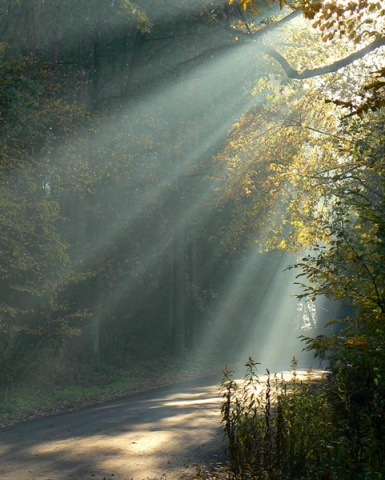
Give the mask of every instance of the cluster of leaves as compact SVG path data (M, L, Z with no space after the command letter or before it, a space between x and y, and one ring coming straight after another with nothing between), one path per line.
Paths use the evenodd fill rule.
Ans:
M302 9L306 18L313 21L312 26L321 30L324 41L332 40L336 34L341 38L345 38L357 44L361 43L366 38L380 38L384 33L384 24L385 10L383 2L375 0L360 0L350 1L345 4L328 0L314 2L306 0L299 3Z
M324 41L332 40L336 35L340 38L345 38L357 44L361 43L366 38L381 38L384 34L384 25L385 9L382 1L374 0L355 0L344 3L331 0L302 0L298 1L280 0L266 0L266 3L278 3L281 10L285 6L301 9L304 15L307 19L312 21L312 27L320 29ZM250 10L259 13L257 5L261 3L255 0L240 0L239 3L245 11ZM234 0L229 0L230 5L236 2Z
M327 174L336 167L336 157L329 154L341 140L333 132L337 125L334 108L324 105L322 92L315 88L305 89L301 85L281 84L275 88L268 79L262 77L257 83L254 90L256 97L264 96L265 101L245 113L229 132L229 141L215 157L215 161L222 169L226 166L226 177L222 188L218 190L218 201L221 205L235 200L234 217L226 231L226 241L233 245L241 236L248 241L258 241L262 249L270 248L295 249L302 245L309 243L323 233L318 220L314 215L328 187ZM324 172L322 176L319 172L321 164Z
M1 64L2 83L0 87L0 95L2 134L0 138L0 147L3 154L0 169L1 194L0 199L0 248L2 252L2 262L0 280L2 294L0 304L1 358L2 374L9 377L21 367L22 351L32 349L39 344L45 344L48 337L56 347L63 337L76 335L78 331L74 326L76 321L66 302L62 302L61 296L75 276L67 245L60 233L61 218L59 205L53 194L50 183L53 179L55 168L47 161L39 160L44 153L50 151L61 134L70 132L73 120L84 120L86 111L70 99L59 97L61 87L52 80L52 73L43 65L38 68L32 68L27 57L21 54L11 54L8 46L2 53Z
M320 31L324 42L329 42L336 37L359 46L371 41L372 43L367 46L368 51L374 47L385 46L385 10L383 2L374 0L356 1L350 1L345 4L332 1L321 1L311 2L307 0L299 3L304 16L312 22L312 26ZM370 111L375 111L385 106L385 96L384 69L371 69L368 76L372 79L363 86L356 99L342 100L335 100L336 104L344 107L350 111L350 115L356 114L361 115Z
M348 99L340 98L334 98L334 102L350 111L350 115L363 114L370 111L374 111L384 106L384 73L382 63L379 68L373 67L373 63L366 64L362 59L373 54L375 50L385 46L385 11L383 3L375 0L360 1L351 1L343 3L326 0L312 1L305 0L297 2L280 2L280 8L287 4L296 9L294 13L303 13L304 18L310 21L313 28L319 31L324 44L324 50L327 57L326 66L310 69L306 68L303 72L295 71L284 57L274 49L269 46L263 45L262 50L278 61L288 77L301 79L337 71L361 59L361 68L365 74L365 83L361 85L355 95L351 94ZM351 51L347 56L337 59L336 52L342 52L341 45ZM255 2L243 1L241 3L245 9L252 10ZM335 39L339 40L337 50Z
M349 111L348 116L356 115L361 116L372 111L376 111L384 107L385 107L385 69L381 69L374 72L374 78L372 82L364 86L362 90L358 95L359 102L339 100L334 100L334 103L339 106L343 107Z
M382 382L379 372L384 368L385 322L385 297L384 202L385 185L384 180L384 158L385 146L383 141L384 115L380 111L375 117L371 116L365 124L354 121L350 127L354 134L354 141L334 177L334 186L330 188L330 208L324 215L322 223L327 234L324 244L315 244L312 253L302 258L296 265L307 279L307 283L303 285L304 297L311 298L322 296L350 303L354 306L355 315L351 318L340 320L340 331L335 335L325 335L305 339L307 347L329 361L333 370L345 366L345 374L356 378L352 382L352 389L362 389L373 388ZM366 372L364 384L360 383L359 378L363 379L362 372Z
M296 361L293 357L291 379L285 380L267 372L266 380L262 381L256 370L257 363L249 358L244 381L240 384L233 380L232 373L225 369L222 385L223 400L221 413L224 433L227 440L232 469L237 478L283 480L323 478L328 479L379 478L384 468L381 452L385 431L380 417L384 410L384 398L379 395L381 389L376 390L377 395L368 403L363 402L362 394L355 396L350 394L351 380L343 375L343 370L336 375L333 380L315 380L309 370L306 380L300 380L296 370Z

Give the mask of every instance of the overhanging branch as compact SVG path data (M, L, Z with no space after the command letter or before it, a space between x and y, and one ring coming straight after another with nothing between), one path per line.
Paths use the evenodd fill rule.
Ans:
M380 47L385 46L385 38L381 38L376 40L362 49L348 56L329 65L299 72L293 69L286 59L282 55L272 48L262 43L258 46L262 51L278 61L283 69L288 78L301 80L335 72L349 65L355 61L364 57L369 53Z

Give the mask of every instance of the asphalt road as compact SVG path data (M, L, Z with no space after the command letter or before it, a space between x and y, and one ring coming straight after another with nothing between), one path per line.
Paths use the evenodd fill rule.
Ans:
M225 459L220 422L220 397L218 387L220 378L206 378L136 395L74 412L40 419L0 430L0 480L62 480L66 479L107 480L177 479L190 478L196 471L193 463L201 464L221 462Z

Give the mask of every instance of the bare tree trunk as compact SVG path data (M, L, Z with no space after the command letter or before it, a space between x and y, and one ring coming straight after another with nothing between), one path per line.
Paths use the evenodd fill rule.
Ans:
M26 14L25 19L26 23L25 27L26 27L28 42L27 49L28 47L28 66L31 67L34 65L37 47L40 34L40 30L41 10L42 4L41 0L35 0L30 11L30 5L26 6L26 1L23 6L26 10Z
M174 313L174 297L175 293L174 288L175 284L174 273L174 259L175 255L174 248L174 241L173 239L169 242L170 246L170 250L169 254L170 262L168 272L169 270L168 285L168 315L166 327L167 329L167 351L172 355L173 341L173 335Z
M142 32L138 31L135 37L133 49L130 62L128 56L128 45L127 40L125 40L124 57L123 55L124 64L124 68L127 72L126 78L125 78L122 90L122 96L125 101L129 100L131 94L131 90L132 84L134 78L135 72L139 66L140 62L140 55L145 41L145 37Z
M186 333L185 311L186 305L185 276L185 237L184 232L180 232L175 238L173 248L173 263L172 268L173 272L172 315L171 351L171 353L177 356L181 356L185 353L186 341L185 337Z
M196 306L195 290L198 286L197 275L197 245L195 239L189 241L188 250L188 295L186 301L186 306L187 328L188 338L187 340L188 348L192 350L196 346L198 339L198 322Z
M104 307L104 292L101 293L100 301L97 306L95 313L91 321L90 329L91 343L90 341L91 347L91 352L95 357L99 357L100 351L100 328L102 320Z
M93 68L91 88L91 98L92 106L93 110L96 110L98 106L100 93L101 55L100 30L97 26L95 33L95 37L93 41Z

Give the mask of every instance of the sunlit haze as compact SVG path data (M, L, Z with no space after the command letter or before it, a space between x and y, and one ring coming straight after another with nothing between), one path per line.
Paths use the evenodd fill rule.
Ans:
M21 123L20 155L26 158L25 168L9 168L8 179L25 193L18 197L9 185L9 197L24 205L18 257L20 272L36 269L21 287L17 274L8 297L18 303L13 291L28 292L21 306L15 305L6 312L10 319L20 307L25 329L38 337L54 329L54 338L64 338L62 353L74 358L87 353L120 363L134 356L169 355L240 363L252 356L255 360L289 366L292 356L310 362L298 337L320 327L317 307L306 308L296 300L295 270L286 270L298 254L275 250L269 243L274 228L287 216L286 181L271 189L271 199L264 200L256 185L271 171L269 164L253 173L255 183L248 192L238 173L253 168L253 161L267 164L262 144L265 126L256 124L252 140L242 139L242 148L250 153L248 161L231 137L231 129L248 111L261 112L265 103L291 87L277 63L258 50L258 41L247 37L248 29L267 24L272 16L290 14L290 10L280 11L278 5L265 5L260 16L227 9L228 1L214 7L199 1L169 9L166 4L142 11L129 2L106 4L93 13L79 3L79 13L63 12L69 19L55 37L55 19L45 31L41 25L26 39L20 38L20 54L32 50L19 68L37 68L42 57L41 85L28 84L21 73L14 84L29 91L21 116L29 121ZM37 261L23 250L24 238L36 239ZM233 150L237 174L223 153L229 144ZM272 29L264 36L265 43L283 42ZM252 201L263 206L257 223L252 217ZM237 230L237 212L250 222ZM283 120L277 119L277 126L269 131L270 138L279 133ZM32 210L29 201L31 194L40 198ZM229 186L247 192L236 198ZM257 81L265 82L265 87L255 94ZM35 116L29 111L31 104L41 108ZM11 129L9 144L13 149L15 130ZM299 155L297 146L285 155ZM44 47L52 59L44 60ZM21 214L15 205L15 216ZM228 231L235 232L229 240Z

